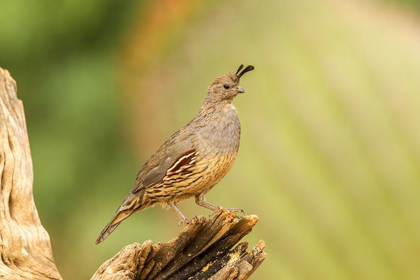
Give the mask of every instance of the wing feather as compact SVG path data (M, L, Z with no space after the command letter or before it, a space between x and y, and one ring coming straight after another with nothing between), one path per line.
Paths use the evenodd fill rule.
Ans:
M145 175L143 180L138 180L132 190L133 194L137 192L141 189L146 188L150 186L162 183L165 179L165 177L171 177L171 176L185 172L194 165L196 161L197 153L195 149L191 149L181 154L173 160L169 156L162 165L159 165L153 168Z

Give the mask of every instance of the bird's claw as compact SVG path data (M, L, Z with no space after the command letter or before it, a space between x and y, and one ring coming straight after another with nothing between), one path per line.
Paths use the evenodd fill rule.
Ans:
M245 215L245 211L243 209L237 208L226 208L226 210L233 212L240 212L244 215Z
M195 215L193 216L189 219L187 220L187 224L193 221L194 220L198 219L198 216Z
M199 218L195 215L189 219L181 220L179 221L178 226L179 228L184 222L186 226L188 224L191 222L196 219L197 219Z
M240 212L245 216L246 215L244 210L239 208L223 208L219 206L215 206L217 207L217 209L213 211L213 212L209 214L209 218L211 218L218 210L222 209L232 212L236 212L234 213ZM237 215L235 216L239 219L242 219L243 217L244 216L239 216Z
M236 216L236 218L241 219L243 219L243 216L245 216L245 211L243 209L235 208L228 208L226 209L232 212L235 212ZM242 213L242 216L236 214L239 212Z

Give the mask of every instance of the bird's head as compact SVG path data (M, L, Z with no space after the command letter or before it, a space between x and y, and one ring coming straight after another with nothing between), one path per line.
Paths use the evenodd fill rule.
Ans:
M246 92L240 85L240 78L247 72L254 70L254 66L250 65L242 70L243 66L242 63L236 73L229 72L223 76L216 78L211 84L208 89L206 99L205 101L210 102L218 103L223 102L231 102L238 94Z

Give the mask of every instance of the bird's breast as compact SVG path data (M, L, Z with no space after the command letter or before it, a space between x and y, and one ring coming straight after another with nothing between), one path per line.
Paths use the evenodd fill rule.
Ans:
M205 181L209 182L205 185L213 185L222 179L232 167L237 155L239 147L241 127L237 112L233 105L229 104L209 121L203 129L202 133L198 135L197 148L199 152L197 160L199 165L202 164L206 166L205 175Z
M232 104L229 104L216 112L213 116L211 116L206 124L202 129L201 133L197 135L197 142L198 150L203 152L203 156L207 154L214 156L223 156L231 154L236 154L239 148L241 127L238 115L236 109Z
M207 114L199 121L195 122L190 131L193 131L191 140L196 154L195 164L188 169L188 174L187 178L179 178L179 180L172 180L170 184L171 189L175 189L179 192L185 193L185 197L210 190L215 185L226 175L233 165L236 158L239 146L240 136L240 122L236 110L233 106L227 106L218 111L212 111L213 114Z

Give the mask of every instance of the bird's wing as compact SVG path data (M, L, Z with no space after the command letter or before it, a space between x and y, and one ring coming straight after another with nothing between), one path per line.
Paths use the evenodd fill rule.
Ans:
M179 137L176 134L168 140L146 163L140 171L137 177L136 182L131 191L133 194L146 187L161 183L167 174L168 175L178 173L192 166L195 162L197 153L193 145L190 141L177 141Z
M154 155L152 155L140 171L137 177L136 182L130 193L126 197L114 216L101 233L96 241L96 245L101 242L118 227L121 222L137 211L141 210L142 205L141 191L149 186L159 184L166 180L177 180L185 174L190 174L190 168L195 165L197 153L192 143L192 139L195 135L191 133L186 133L181 130L175 134L162 145Z

